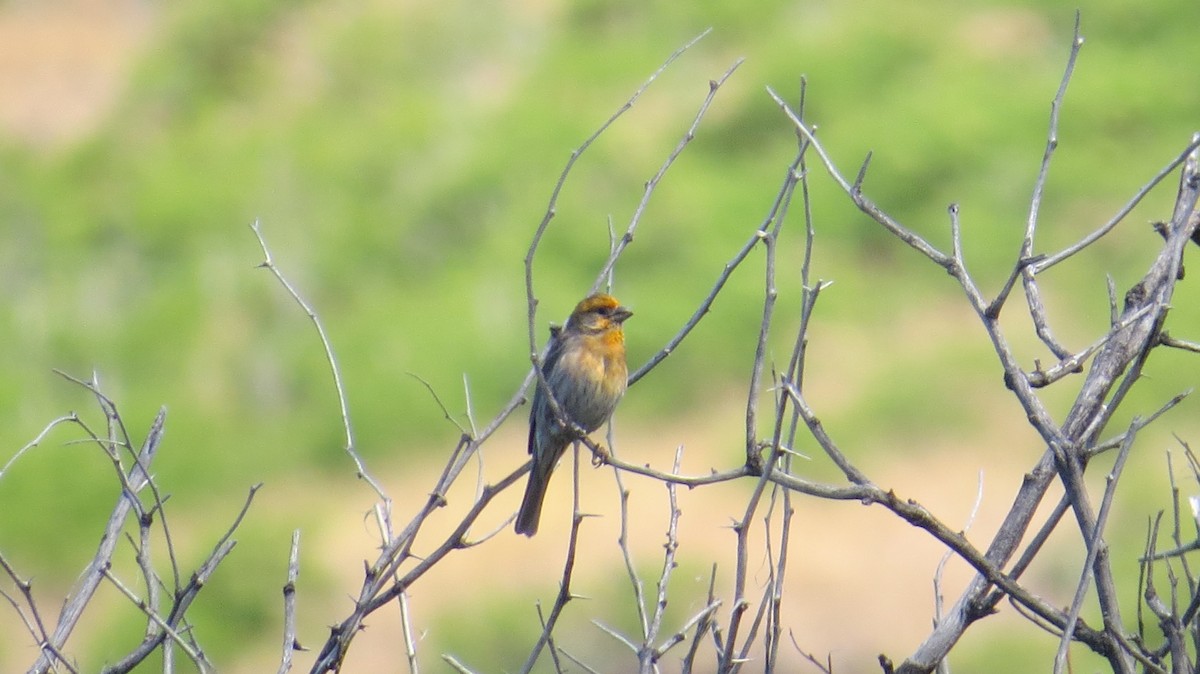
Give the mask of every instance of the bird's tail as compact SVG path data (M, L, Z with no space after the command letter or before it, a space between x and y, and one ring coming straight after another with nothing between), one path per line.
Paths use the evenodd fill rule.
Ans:
M549 472L543 476L536 463L531 470L522 503L516 519L515 529L516 533L532 537L537 533L542 507L548 483Z

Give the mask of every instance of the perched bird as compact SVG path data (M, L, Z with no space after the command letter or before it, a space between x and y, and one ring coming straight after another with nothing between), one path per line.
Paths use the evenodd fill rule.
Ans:
M608 420L626 389L628 377L622 324L633 314L609 294L594 294L578 303L563 329L552 332L552 339L542 369L548 387L566 419L588 433L595 431ZM570 427L560 423L542 385L538 385L532 401L528 447L533 463L525 493L515 526L516 533L532 536L537 532L542 505L552 471L569 444L578 439Z

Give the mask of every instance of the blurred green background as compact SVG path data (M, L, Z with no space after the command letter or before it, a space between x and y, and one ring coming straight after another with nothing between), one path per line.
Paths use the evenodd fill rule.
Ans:
M994 293L1011 268L1044 144L1050 102L1066 62L1076 3L922 2L522 2L513 4L235 0L218 3L67 0L55 3L0 2L0 344L0 464L33 438L49 420L73 408L100 424L87 394L50 373L54 367L84 378L95 371L139 441L160 405L168 406L167 441L156 465L194 559L221 532L251 483L266 482L236 551L194 610L214 659L232 669L278 633L278 594L292 528L318 532L358 522L372 495L353 481L326 362L309 322L266 271L249 223L258 219L281 269L321 314L343 369L360 452L394 485L413 466L439 466L457 436L414 373L429 382L456 415L465 411L464 374L481 425L512 396L528 367L522 258L568 154L602 123L673 50L712 26L584 156L568 181L535 264L540 339L588 288L608 250L609 224L623 231L647 181L687 129L710 84L741 56L747 59L720 92L694 140L657 190L616 275L615 293L637 313L630 325L630 360L643 363L687 320L726 262L766 215L795 148L794 132L764 88L796 100L802 75L808 80L808 115L843 172L852 175L868 151L875 152L866 192L899 220L948 250L947 203L960 202L967 258L980 285ZM813 334L810 392L829 429L864 461L892 446L922 455L949 444L998 448L979 457L1028 467L1040 450L999 385L999 368L953 281L855 211L814 162L811 172L817 239L815 276L836 282L822 297ZM1200 4L1096 1L1081 5L1086 42L1067 97L1041 219L1038 252L1053 252L1098 226L1186 145L1197 126ZM0 552L60 597L87 559L116 493L105 458L62 428L0 476ZM729 441L713 448L714 465L733 465L762 293L762 254L752 255L691 339L631 392L621 419L641 433L723 409ZM1103 331L1108 317L1105 275L1122 291L1139 278L1157 249L1148 221L1169 217L1174 175L1107 240L1043 277L1055 328L1068 346L1079 350ZM1143 518L1164 505L1161 447L1200 428L1190 400L1152 435L1123 501L1129 546L1139 549ZM802 226L796 206L781 239L779 318L771 358L786 359L797 317ZM1197 380L1197 361L1180 354L1157 354L1127 413L1147 413ZM307 591L333 596L328 612L313 611L302 641L315 646L355 592L313 566ZM78 653L86 669L129 649L112 635L138 632L133 614L104 626ZM1178 293L1169 329L1182 338L1199 338L1195 284L1189 277ZM1030 336L1016 301L1004 315L1027 366L1051 359ZM0 667L30 662L20 632L0 640ZM979 672L1003 644L971 643L963 661ZM494 624L479 626L484 648L515 648ZM351 495L313 504L295 483ZM1067 383L1045 394L1060 415L1072 397Z

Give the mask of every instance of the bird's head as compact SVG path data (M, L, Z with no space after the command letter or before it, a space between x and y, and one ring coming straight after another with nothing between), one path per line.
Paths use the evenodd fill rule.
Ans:
M595 334L621 330L622 323L633 315L631 311L620 305L617 299L609 295L600 293L592 295L584 299L576 306L567 323L567 329L575 332Z

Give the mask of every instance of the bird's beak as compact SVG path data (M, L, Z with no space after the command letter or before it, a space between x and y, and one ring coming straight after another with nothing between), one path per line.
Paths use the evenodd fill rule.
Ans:
M622 323L633 315L633 312L624 307L618 307L613 313L611 318L618 324Z

